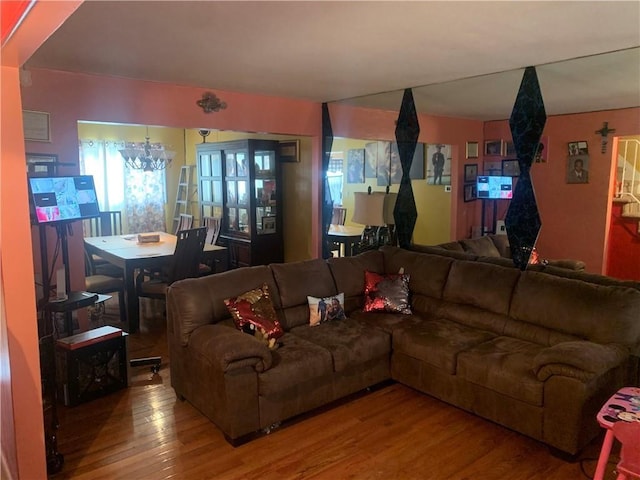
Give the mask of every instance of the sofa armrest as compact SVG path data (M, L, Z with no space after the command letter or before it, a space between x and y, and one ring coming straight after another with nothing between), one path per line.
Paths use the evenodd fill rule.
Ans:
M542 350L534 357L532 366L533 372L541 382L554 375L572 377L582 381L586 381L621 364L628 358L629 352L622 346L613 344L605 345L584 341L573 341L569 342L562 342Z
M200 327L193 332L189 344L190 348L201 349L202 354L209 357L212 362L223 372L227 372L248 366L252 366L257 372L264 372L272 366L272 354L267 345L250 335L227 326L217 324Z

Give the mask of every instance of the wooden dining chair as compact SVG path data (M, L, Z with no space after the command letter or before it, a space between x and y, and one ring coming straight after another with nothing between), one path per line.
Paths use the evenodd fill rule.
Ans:
M347 209L344 207L333 207L331 224L338 225L344 225L344 224L346 220Z
M137 293L139 297L162 299L166 299L166 290L173 282L187 278L199 277L199 267L205 242L207 231L206 227L200 227L191 229L182 230L177 233L177 237L176 246L168 268L164 270L165 274L145 280L143 271L136 279L136 285Z
M332 217L331 224L336 225L344 225L346 219L347 209L344 207L333 207ZM335 256L340 257L341 255L341 244L337 242L330 242L329 248L332 253L335 253Z
M178 223L177 228L175 233L177 236L179 231L191 229L193 228L194 219L193 215L187 214L180 214Z
M124 281L122 277L118 278L115 277L97 273L96 267L93 262L91 255L85 250L85 291L100 294L108 294L117 293L118 296L120 321L126 321L126 311L124 293Z
M218 217L206 216L202 218L202 226L206 228L207 232L205 241L205 245L216 245L220 230L222 218ZM216 263L219 261L214 258L208 258L203 255L203 258L199 267L199 276L205 276L217 272L217 267Z

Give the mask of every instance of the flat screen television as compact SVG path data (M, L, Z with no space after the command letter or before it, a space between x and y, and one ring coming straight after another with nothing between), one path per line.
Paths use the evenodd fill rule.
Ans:
M99 216L99 209L93 176L86 175L78 176L42 177L29 177L29 187L31 195L33 212L36 223L41 224L80 220Z
M513 194L512 185L512 177L506 176L477 176L477 197L481 199L511 199Z

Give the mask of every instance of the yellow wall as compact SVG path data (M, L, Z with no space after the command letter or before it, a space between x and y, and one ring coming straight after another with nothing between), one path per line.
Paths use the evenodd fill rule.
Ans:
M300 136L301 163L286 163L282 164L284 207L283 218L284 232L285 262L314 258L310 247L311 243L311 187L311 140ZM195 165L196 153L196 145L202 143L202 138L197 129L185 129L162 127L149 127L149 135L151 143L162 143L169 149L175 152L175 157L166 171L167 187L166 220L167 230L172 230L172 220L180 171L182 165ZM131 142L142 142L147 134L146 126L80 122L78 126L79 139L116 140ZM227 141L249 138L281 140L293 138L289 136L213 130L206 138L207 143ZM199 212L195 201L191 212L199 223ZM123 228L127 231L126 219L123 218ZM197 200L197 193L193 198Z
M412 180L412 187L418 215L413 235L413 243L429 245L448 242L450 238L451 214L451 193L445 191L443 186L427 185L426 179ZM342 152L344 157L343 170L345 174L343 188L343 207L347 207L346 225L356 225L351 220L354 208L354 192L365 192L370 185L373 191L385 191L386 187L378 186L376 178L367 178L364 183L355 184L346 182L346 165L349 149L364 149L366 144L373 140L369 140L346 138L334 138L331 152ZM398 184L390 185L390 192L397 192L399 188Z

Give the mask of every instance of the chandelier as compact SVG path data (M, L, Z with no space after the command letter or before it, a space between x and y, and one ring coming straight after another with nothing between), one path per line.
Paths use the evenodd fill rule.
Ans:
M147 135L144 143L133 143L127 142L124 148L119 151L124 159L127 166L133 169L142 170L146 172L151 172L164 169L170 164L176 152L167 150L160 143L151 144L147 128Z

